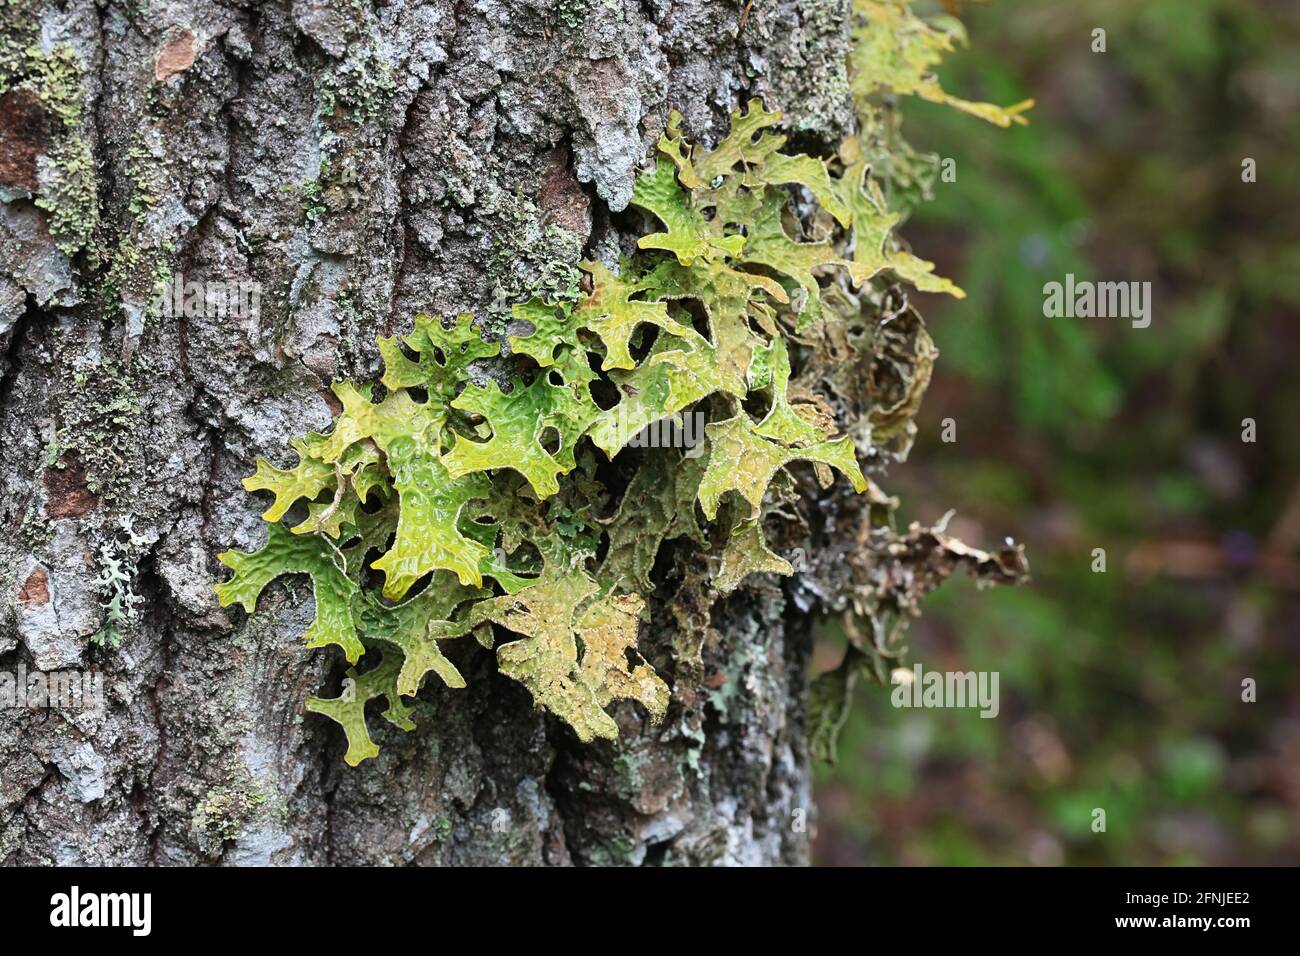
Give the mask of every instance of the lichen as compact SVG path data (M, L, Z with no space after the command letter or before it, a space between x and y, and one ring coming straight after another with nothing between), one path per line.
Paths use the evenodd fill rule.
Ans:
M369 700L383 699L387 722L413 730L411 701L431 673L448 688L463 688L466 679L443 648L469 637L495 651L498 667L585 741L619 735L609 705L636 700L656 722L667 712L670 688L636 649L658 548L673 537L715 557L714 594L728 593L751 573L794 573L764 538L765 503L774 487L788 500L798 486L782 477L795 462L809 466L823 490L843 481L867 498L868 515L888 500L864 474L860 462L902 456L933 352L913 310L888 306L902 282L933 293L963 294L895 238L899 220L868 159L881 140L868 129L827 158L785 152L779 114L756 100L732 114L731 133L710 150L688 143L675 112L659 140L654 167L638 177L630 202L660 224L638 239L636 254L616 262L583 261L581 290L551 288L511 307L509 323L417 314L411 334L377 341L385 370L378 384L341 381L332 386L341 408L330 430L293 441L298 463L283 469L261 460L244 488L270 493L268 542L257 552L219 555L234 575L216 588L221 604L254 611L263 588L282 575L305 575L312 581L316 617L304 636L308 647L337 646L351 665L340 696L307 700L307 708L342 725L352 766L379 753L365 718ZM707 416L703 454L670 449L625 453L642 428L680 413ZM935 95L929 81L908 83L904 66L933 60L904 50L904 64L887 75L854 75L864 105L879 89ZM860 1L859 12L914 33L906 4ZM866 38L880 47L879 30L868 21Z
M906 651L903 639L911 618L919 613L919 600L962 566L982 584L1021 583L1029 570L1021 547L1010 542L993 553L971 548L944 533L946 519L933 529L914 524L901 534L894 529L893 514L899 502L872 488L872 507L855 536L859 546L841 561L848 607L841 616L847 645L840 663L811 682L809 701L809 741L814 756L832 762L859 676L883 685ZM911 10L911 0L854 0L850 81L858 114L859 136L841 146L841 159L865 179L864 191L876 208L892 210L882 224L894 230L917 203L930 198L939 158L917 153L903 137L897 97L911 95L974 115L1002 128L1025 124L1032 99L1007 107L967 100L946 93L933 71L944 55L967 41L962 24L954 16L919 17ZM905 460L916 432L914 420L938 353L921 320L904 295L894 291L881 301L882 320L872 329L846 328L840 338L820 330L812 364L825 366L834 392L847 398L866 392L875 397L870 408L861 408L858 420L871 435L872 453L885 460ZM894 272L918 289L937 292L946 280L933 278L927 264L896 260ZM837 359L845 348L874 356L866 367ZM869 261L879 261L875 244L864 254Z
M372 188L371 159L386 137L387 107L397 89L392 66L385 60L373 41L351 45L346 56L315 72L320 159L318 175L300 186L302 208L309 222L318 223L329 214L357 207Z
M860 108L880 92L917 96L927 101L950 106L1005 128L1027 123L1023 113L1033 106L1033 100L1028 100L1006 107L966 100L945 91L932 70L946 54L966 43L965 28L954 16L919 17L911 10L911 0L853 0L857 19L853 31L853 45L850 60L853 91Z
M34 203L48 213L49 231L59 249L70 257L90 245L99 223L99 199L94 160L84 129L83 63L71 44L59 43L47 52L40 47L38 25L27 4L10 0L4 4L6 27L0 38L0 96L11 90L24 90L35 96L50 122L49 141L45 149L41 175L41 191Z
M236 839L248 824L265 815L271 807L268 795L258 789L246 771L231 769L229 781L208 791L195 807L191 817L191 826L200 850L211 859L218 859L228 843Z
M572 302L579 298L580 270L572 264L581 258L584 238L554 223L546 222L543 214L530 199L517 195L500 196L500 190L490 187L491 196L485 206L499 208L502 218L512 225L494 235L492 249L485 264L490 283L494 306L484 323L498 332L509 317L509 304L532 295Z
M347 56L332 69L321 74L317 82L321 119L337 123L349 123L361 127L367 127L380 117L396 88L392 67L373 43L352 46Z
M139 615L138 608L142 600L133 587L137 561L146 541L135 533L130 517L121 519L115 533L100 547L98 557L99 569L98 584L103 600L104 617L102 625L91 638L92 643L101 646L107 645L116 648L121 644L122 631L136 624Z
M102 357L93 364L62 367L59 409L60 425L58 440L63 448L76 450L85 466L88 490L108 502L122 503L130 500L137 488L135 477L145 465L140 435L143 419L140 382L148 377L150 370L144 362L129 366L114 358Z

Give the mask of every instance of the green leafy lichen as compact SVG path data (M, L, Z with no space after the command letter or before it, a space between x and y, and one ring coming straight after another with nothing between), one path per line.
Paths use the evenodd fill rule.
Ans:
M631 203L658 222L638 240L639 253L616 263L582 262L583 293L535 298L514 306L509 324L418 315L410 335L377 342L385 367L380 386L335 383L341 409L329 431L295 440L296 465L282 469L260 460L244 487L271 493L268 543L257 552L220 555L234 575L216 588L221 602L253 611L264 588L280 575L305 574L312 579L317 614L306 635L308 646L339 645L352 667L337 698L308 700L307 708L339 722L348 737L347 762L354 765L378 753L365 719L367 701L386 699L385 719L399 728L412 729L410 700L431 673L452 689L466 681L445 650L468 637L496 651L498 667L585 741L618 736L608 707L617 700L638 701L653 721L666 713L670 688L636 648L659 547L674 538L702 551L718 546L714 591L728 594L750 573L794 571L765 541L762 519L769 486L788 465L807 462L824 488L841 477L874 504L887 500L864 475L858 457L876 455L871 429L887 432L915 409L933 353L921 331L898 343L885 332L862 342L863 312L876 313L890 282L961 296L893 236L899 220L871 166L883 138L874 124L828 159L785 152L779 114L756 100L733 114L731 134L709 149L689 143L674 112L658 145L656 162L637 179ZM708 417L702 453L663 449L638 455L624 488L608 488L597 478L602 459L616 462L643 427L685 412ZM891 55L897 62L887 73L857 65L857 91L865 98L876 88L934 97L936 86L919 74L953 35L930 25ZM880 29L919 32L901 21L906 4L860 2L865 42L881 45ZM900 385L871 363L879 349L922 350L890 359Z
M1015 124L1022 125L1028 121L1022 114L1034 105L1031 99L1005 108L993 104L974 102L947 93L932 71L947 53L966 43L965 29L959 20L951 16L918 17L911 9L911 0L853 0L858 19L853 32L854 43L850 57L851 83L860 107L876 93L884 91L902 95L915 95L927 101L950 106L1005 128Z

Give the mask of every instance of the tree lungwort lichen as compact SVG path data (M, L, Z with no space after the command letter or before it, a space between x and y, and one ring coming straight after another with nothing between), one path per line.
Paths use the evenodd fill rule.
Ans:
M466 313L449 320L418 314L410 335L377 340L385 369L378 386L342 381L332 387L342 407L330 430L293 441L299 463L284 470L260 460L244 488L271 493L268 540L260 551L219 555L234 575L216 588L221 603L254 611L263 588L280 575L308 575L315 591L315 618L305 635L308 647L338 646L353 666L341 697L308 699L306 707L343 725L349 765L378 754L364 718L368 701L382 697L388 722L412 730L409 703L431 671L451 689L466 681L443 651L444 642L473 638L490 650L501 632L517 636L496 647L497 666L585 740L618 736L606 706L617 699L637 700L656 721L666 713L670 688L636 650L656 552L666 537L686 537L702 550L722 540L714 587L724 594L750 572L794 573L763 538L762 505L774 477L792 462L810 462L823 489L840 480L887 503L858 462L904 456L934 350L915 314L891 330L876 321L902 282L924 291L963 295L894 237L903 212L890 210L887 195L924 179L926 163L898 140L892 94L913 94L954 105L1003 126L1019 121L1024 104L1006 110L956 99L943 92L928 70L959 36L953 20L921 21L902 0L857 0L851 76L862 128L828 159L787 152L777 113L756 99L733 114L730 134L710 150L687 142L677 113L671 114L652 168L638 177L631 202L662 226L637 240L637 253L616 263L583 262L583 294L574 301L536 298L517 305L506 331L495 335ZM708 416L702 455L661 448L644 454L626 487L606 488L600 474L644 427L684 412ZM909 370L901 395L848 395L844 370L816 364L828 340L869 357L892 347ZM650 488L664 501L662 520L649 522L639 509L608 506L635 487Z

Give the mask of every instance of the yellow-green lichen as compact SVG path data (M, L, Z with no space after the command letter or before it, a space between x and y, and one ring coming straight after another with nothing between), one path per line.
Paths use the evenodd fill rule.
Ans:
M9 3L5 14L15 17L0 39L0 96L12 90L23 90L35 96L49 123L49 140L45 147L36 205L47 212L50 232L60 250L70 257L90 244L99 222L99 196L94 161L84 126L83 63L71 44L59 43L47 51L42 48L27 5Z
M636 700L654 721L664 717L671 693L658 671L636 651L639 625L648 614L649 575L660 543L676 537L701 550L722 543L716 593L731 591L750 573L793 571L765 542L761 519L770 484L793 462L809 463L824 488L839 479L882 500L860 469L858 455L870 450L871 395L855 397L861 420L845 420L843 397L815 390L837 376L831 366L806 381L794 374L817 357L816 337L842 341L882 299L876 281L962 295L893 235L899 219L869 163L881 140L869 128L827 158L788 153L778 114L756 100L733 114L731 133L710 150L690 144L675 113L659 142L655 164L636 181L631 203L659 222L638 240L638 253L617 263L583 262L583 291L555 288L512 307L509 324L417 315L411 334L377 343L386 368L380 386L339 381L332 387L342 408L330 429L295 441L296 463L287 469L261 462L244 487L271 493L268 542L259 552L221 554L234 576L216 587L221 603L253 611L263 589L279 575L309 575L317 614L306 635L308 646L337 645L352 666L337 698L311 698L307 709L338 721L347 736L350 765L379 753L366 719L367 702L380 697L388 723L411 730L411 699L432 672L449 689L466 685L453 649L477 643L495 649L498 667L585 740L618 736L609 704ZM638 453L623 487L606 487L602 477L645 426L684 412L708 417L703 448ZM876 90L931 94L928 83L907 85L903 66L932 59L910 55L888 77L856 73L864 106ZM860 2L859 13L899 27L907 5ZM914 412L910 394L890 407Z
M211 859L217 859L229 843L235 840L250 826L283 816L285 811L282 803L258 786L245 768L233 763L227 770L225 782L210 789L195 806L191 815L191 828L200 850Z

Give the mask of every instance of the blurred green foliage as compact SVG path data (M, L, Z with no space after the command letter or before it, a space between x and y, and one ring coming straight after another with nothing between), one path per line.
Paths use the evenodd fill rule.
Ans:
M935 594L911 632L912 658L930 669L1000 671L1001 714L987 721L972 711L895 710L886 688L864 687L841 741L839 766L819 771L816 858L825 863L1226 864L1300 861L1300 363L1300 245L1296 241L1300 184L1300 4L1251 0L1000 0L962 7L973 48L948 60L941 78L972 97L1001 103L1036 97L1029 128L987 129L943 108L905 104L908 139L956 161L956 181L936 183L934 201L919 207L903 235L970 293L966 302L921 301L941 353L911 460L883 482L927 522L955 507L952 531L979 547L1011 535L1027 544L1035 579L1027 588L980 592L957 580ZM1045 319L1042 286L1071 272L1080 280L1153 282L1154 317L1150 328L1134 330L1126 319ZM957 420L957 442L940 442L941 420ZM1241 701L1243 678L1257 681L1258 702ZM1257 442L1242 442L1244 418L1256 420ZM1106 573L1091 571L1096 547L1106 549ZM1106 30L1106 53L1091 51L1095 28ZM1241 179L1246 157L1256 161L1257 182ZM1095 808L1106 811L1106 832L1092 830Z

